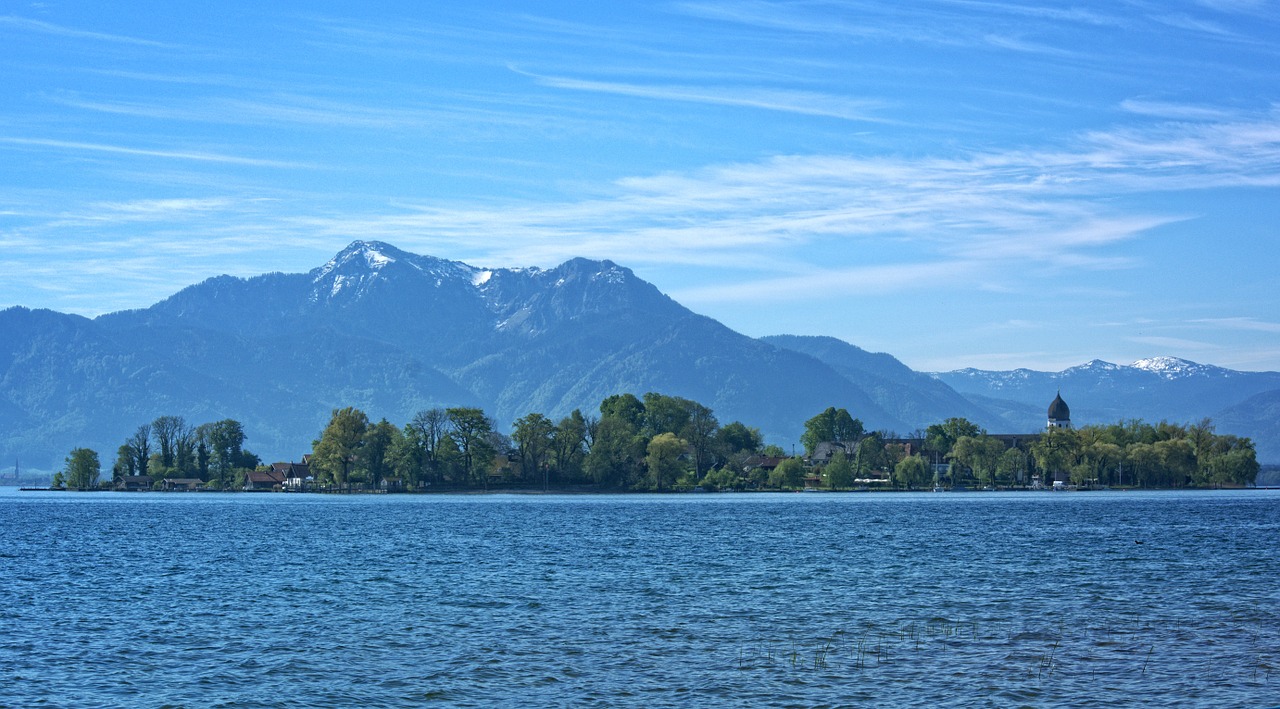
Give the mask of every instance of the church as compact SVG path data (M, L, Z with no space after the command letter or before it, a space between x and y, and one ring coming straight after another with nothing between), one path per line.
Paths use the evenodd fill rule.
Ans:
M1062 398L1061 397L1060 390L1049 406L1047 413L1048 420L1047 425L1048 430L1057 428L1066 429L1071 429L1070 414L1070 410L1068 406Z
M1047 431L1072 429L1069 407L1058 392L1048 407L1046 425L1042 432L1018 434L982 434L999 441L1008 449L1016 449L1024 453L1024 461L1029 458L1031 445L1038 441ZM886 447L899 446L903 455L917 454L932 455L932 462L935 476L946 475L949 465L935 453L930 453L926 446L926 438L918 436L905 438L893 437L882 439ZM822 466L829 463L834 453L838 451L843 453L851 460L856 457L858 441L829 441L819 443L805 461L810 465ZM1060 490L1068 481L1067 471L1053 471L1052 480L1043 480L1039 473L1026 477L1030 472L1025 467L1015 473L1016 484L1029 484L1039 490L1050 484Z

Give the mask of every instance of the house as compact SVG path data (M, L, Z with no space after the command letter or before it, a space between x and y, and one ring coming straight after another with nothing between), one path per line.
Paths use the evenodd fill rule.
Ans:
M162 481L162 488L167 491L196 491L201 489L204 483L198 478L167 478Z
M848 441L826 441L818 443L809 459L810 464L820 466L828 464L836 452L843 452L848 459L852 460L856 454L858 442Z
M276 462L271 465L271 472L282 480L282 488L287 490L298 491L304 490L313 479L309 470L309 462L310 454L303 456L303 462L299 463L289 462Z
M115 489L119 491L147 491L152 489L153 485L152 479L148 476L125 476L121 478L116 482Z
M743 469L745 473L749 473L754 470L759 469L767 473L772 472L784 461L788 459L784 457L777 457L758 455L752 455L743 462Z
M282 474L273 469L264 471L251 471L246 474L244 490L249 491L268 491L283 487L286 481Z

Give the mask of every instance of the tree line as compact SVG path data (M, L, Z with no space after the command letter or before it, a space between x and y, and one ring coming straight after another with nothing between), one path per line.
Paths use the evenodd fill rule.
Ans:
M118 484L126 478L148 478L153 486L158 486L165 478L182 478L202 481L210 488L219 490L240 486L247 472L261 466L260 458L243 447L246 437L243 425L233 418L191 426L182 416L164 415L140 426L118 446L111 472L111 484ZM98 486L101 473L101 464L97 452L87 448L75 448L67 458L65 471L54 474L53 486L86 489Z
M557 422L535 412L516 420L508 437L478 408L452 408L423 410L401 429L383 419L374 425L359 409L339 409L314 446L312 469L322 483L378 485L392 476L408 486L475 487L491 483L557 486L588 484L610 489L663 491L677 489L797 489L811 485L843 490L870 484L911 489L947 482L952 485L1027 486L1036 475L1047 484L1058 478L1077 484L1179 487L1253 484L1259 468L1251 439L1217 433L1209 419L1190 425L1134 421L1025 435L1016 446L963 418L951 418L901 439L890 431L870 431L846 410L830 407L806 421L801 439L806 456L788 456L777 446L765 444L759 430L737 421L721 426L710 408L689 399L650 392L641 397L630 394L613 395L600 403L598 416L585 416L578 410ZM816 464L812 458L822 444L837 444L833 456Z
M1251 439L1216 433L1210 420L1187 425L1133 421L1028 434L1015 446L1005 437L992 436L965 418L951 418L901 439L889 431L870 431L846 410L830 407L804 422L804 456L788 456L777 445L766 445L759 430L737 421L721 425L711 408L686 398L651 392L639 397L629 393L607 397L592 416L577 410L557 421L537 412L514 420L509 436L479 407L452 407L421 410L401 427L384 419L374 422L357 407L336 408L313 444L309 468L315 484L323 487L423 489L477 489L494 485L555 488L580 485L616 490L853 488L871 486L911 489L936 485L1024 486L1037 476L1047 483L1059 478L1078 484L1178 487L1253 484L1259 468ZM243 425L232 419L192 426L177 416L163 416L141 426L119 446L112 470L113 482L132 477L199 479L212 489L240 487L248 471L267 468L246 448ZM70 454L54 485L88 489L98 484L98 453L79 447Z
M578 409L556 422L542 413L530 413L513 422L510 435L501 434L495 422L477 407L434 408L420 411L401 428L384 419L374 423L363 411L351 407L335 410L326 426L314 443L309 467L318 484L379 486L391 479L408 488L475 488L497 483L545 487L588 484L610 489L659 491L698 484L712 469L740 464L765 448L759 430L736 422L721 426L710 408L689 399L650 392L639 398L632 394L613 395L601 402L598 416L586 416Z
M1015 446L1008 436L993 436L965 418L952 418L903 439L887 442L880 432L864 433L856 419L848 430L855 431L854 461L849 461L844 447L826 467L824 478L845 487L851 476L878 476L899 486L909 488L944 482L954 486L972 484L988 487L1028 485L1037 475L1045 486L1057 480L1077 485L1177 488L1252 485L1260 469L1251 439L1217 432L1209 419L1186 425L1164 422L1153 424L1138 420L1070 429L1053 427L1042 433L1020 436ZM839 420L840 411L829 411L806 423L806 440L829 441L830 420Z

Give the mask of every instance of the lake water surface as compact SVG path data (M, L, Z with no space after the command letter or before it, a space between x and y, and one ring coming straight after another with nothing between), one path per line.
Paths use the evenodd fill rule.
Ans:
M0 706L350 707L355 706L1280 706L1280 492L796 494L649 496L354 496L214 494L37 493L0 489Z

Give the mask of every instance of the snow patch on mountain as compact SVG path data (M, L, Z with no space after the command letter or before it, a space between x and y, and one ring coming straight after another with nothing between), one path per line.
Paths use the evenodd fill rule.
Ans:
M602 280L606 283L615 285L625 283L627 274L626 270L614 265L610 264L609 268L592 275L591 280L594 281Z
M1156 374L1167 379L1174 379L1202 375L1208 375L1217 373L1226 374L1228 370L1200 364L1180 358L1167 356L1158 356L1138 360L1131 364L1130 367Z

